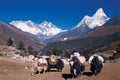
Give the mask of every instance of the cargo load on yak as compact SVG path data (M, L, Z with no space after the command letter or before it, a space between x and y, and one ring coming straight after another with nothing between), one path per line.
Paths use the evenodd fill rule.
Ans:
M53 55L50 55L49 60L49 64L53 65L56 64L57 64L57 56Z

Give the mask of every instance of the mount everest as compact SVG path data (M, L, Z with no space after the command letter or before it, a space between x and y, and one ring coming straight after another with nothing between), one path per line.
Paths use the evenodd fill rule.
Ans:
M84 18L74 27L70 30L69 31L60 29L50 22L45 21L40 24L35 23L29 20L27 21L14 21L10 22L10 24L25 32L29 33L35 36L40 39L44 40L52 38L61 40L61 39L65 40L64 39L66 40L70 38L77 37L78 35L80 36L90 30L95 28L96 27L101 26L109 20L111 18L108 18L106 14L104 12L102 8L99 8L96 12L92 17L88 16L84 16Z

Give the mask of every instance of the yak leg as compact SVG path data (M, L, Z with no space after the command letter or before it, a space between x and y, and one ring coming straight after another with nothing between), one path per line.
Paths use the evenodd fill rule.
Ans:
M48 66L46 65L44 65L44 74L45 74L48 68Z
M37 73L37 68L32 67L31 70L31 75L35 75L36 71Z

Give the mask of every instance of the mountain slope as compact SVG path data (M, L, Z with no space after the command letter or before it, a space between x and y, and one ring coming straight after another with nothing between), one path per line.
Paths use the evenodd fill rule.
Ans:
M106 46L112 43L112 44L116 45L118 45L113 43L118 41L120 44L120 32L118 32L113 34L112 34L108 36L101 37L97 37L91 38L93 37L89 38L77 39L65 41L56 42L52 43L50 43L42 50L45 54L47 50L48 53L48 51L51 52L55 50L59 50L65 52L69 52L70 53L74 51L75 50L76 51L83 52L87 50L97 49L98 48Z
M0 35L1 39L0 37L0 43L1 45L5 45L7 41L9 38L13 38L14 42L14 46L15 46L20 42L18 41L23 41L24 42L26 46L28 46L32 45L34 49L37 49L38 50L43 48L44 46L42 43L28 34L20 30L15 27L4 22L0 21Z
M79 27L81 28L77 28L64 32L60 33L45 41L48 43L50 42L63 41L76 39L83 36L83 34L89 30L91 30L87 27L82 28L84 27Z
M51 43L46 46L43 51L53 51L55 49L62 50L64 52L69 51L67 52L71 52L75 50L81 52L88 50L95 49L106 46L110 44L114 44L111 46L117 45L119 45L115 43L120 43L120 15L116 15L116 16L112 18L102 26L95 28L91 30L85 34L81 38L77 39L62 41Z

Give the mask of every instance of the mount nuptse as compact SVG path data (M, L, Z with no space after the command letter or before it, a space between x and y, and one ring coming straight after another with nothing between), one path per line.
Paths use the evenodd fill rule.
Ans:
M37 38L41 39L45 40L43 39L48 39L57 34L64 31L64 30L61 29L57 27L53 24L50 22L45 21L40 24L37 24L29 20L27 21L14 21L10 22L10 24L25 32L32 34L32 35L37 37Z

